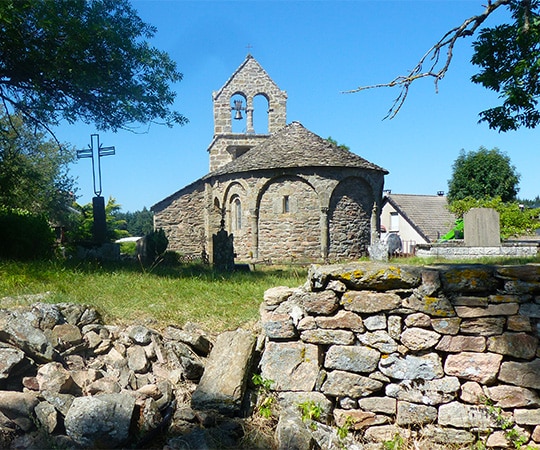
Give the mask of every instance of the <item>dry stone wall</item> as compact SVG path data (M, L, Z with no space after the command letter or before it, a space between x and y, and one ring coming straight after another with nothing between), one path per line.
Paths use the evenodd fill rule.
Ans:
M273 381L272 388L282 401L290 397L308 399L319 404L331 422L354 429L367 448L382 448L383 442L412 436L429 443L429 448L446 448L450 445L467 447L480 440L490 448L506 448L526 443L532 448L540 448L540 352L538 342L540 326L540 265L501 267L478 265L441 265L425 268L358 263L349 265L311 266L306 286L296 289L280 287L267 290L261 309L262 325L266 338L266 346L260 364L262 378ZM282 415L278 431L288 428Z

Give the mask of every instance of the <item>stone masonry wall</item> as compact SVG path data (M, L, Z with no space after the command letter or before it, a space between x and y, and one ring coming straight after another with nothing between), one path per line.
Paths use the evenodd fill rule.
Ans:
M540 449L540 353L538 339L540 328L540 265L504 266L467 265L440 265L429 267L394 266L357 263L348 265L312 266L306 284L298 289L279 287L268 290L261 306L262 325L266 338L266 345L260 364L262 378L273 381L272 388L282 402L311 400L320 405L329 422L342 426L347 423L370 448L382 448L382 442L394 439L397 433L404 438L411 436L430 442L430 449L445 448L452 444L464 448L479 440L492 448L519 448L516 442Z

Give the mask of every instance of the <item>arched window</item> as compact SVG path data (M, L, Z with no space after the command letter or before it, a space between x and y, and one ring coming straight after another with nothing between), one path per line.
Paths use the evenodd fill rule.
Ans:
M236 196L231 203L231 223L233 231L242 230L242 208L240 199Z

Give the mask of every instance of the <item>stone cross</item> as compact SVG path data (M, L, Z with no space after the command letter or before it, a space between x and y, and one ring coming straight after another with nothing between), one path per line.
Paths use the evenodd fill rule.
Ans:
M94 192L96 196L100 197L102 192L101 173L101 167L100 160L102 156L115 155L115 146L103 147L99 142L99 134L91 134L91 142L88 149L77 150L77 159L87 158L91 158L92 162L93 182ZM94 143L96 143L95 149L97 150L97 156L94 151Z
M91 142L88 149L77 150L77 158L92 158L93 184L95 196L93 198L93 217L94 221L93 228L93 240L95 244L103 244L106 240L106 222L105 203L102 196L101 169L100 161L101 157L115 154L115 147L103 147L99 142L99 134L91 134ZM94 148L94 143L96 144Z

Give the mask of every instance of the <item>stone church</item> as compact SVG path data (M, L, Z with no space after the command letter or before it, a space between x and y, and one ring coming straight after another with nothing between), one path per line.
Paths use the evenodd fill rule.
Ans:
M222 229L232 234L237 261L314 262L350 260L366 255L368 246L378 230L384 178L386 170L316 135L297 122L286 123L287 93L279 88L253 56L249 55L221 88L213 93L214 135L209 147L210 173L155 204L152 208L155 228L163 228L169 240L169 248L186 256L212 255L212 236ZM232 132L236 122L243 122L242 132ZM254 124L262 119L265 130L255 130Z

